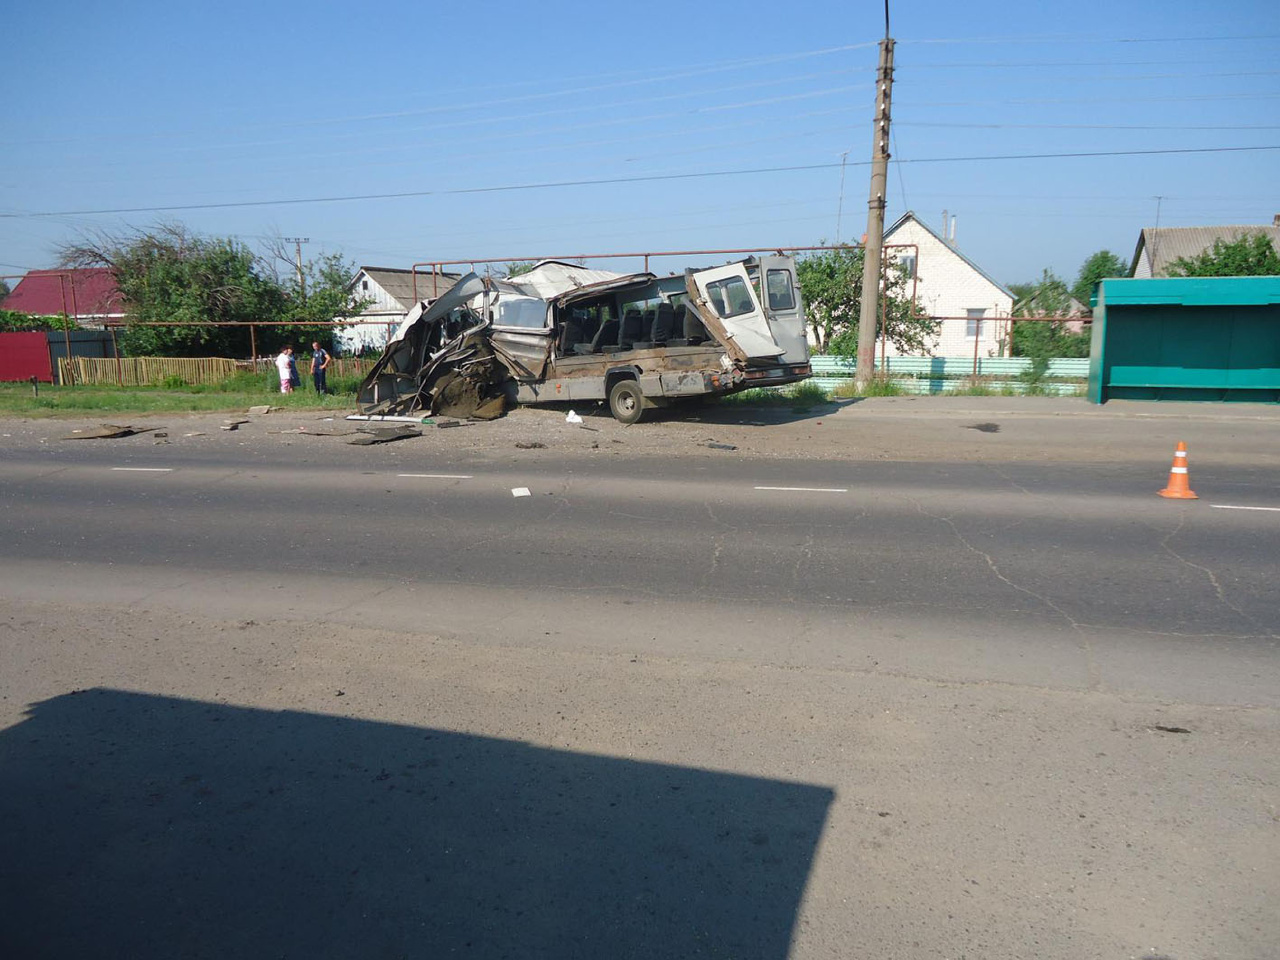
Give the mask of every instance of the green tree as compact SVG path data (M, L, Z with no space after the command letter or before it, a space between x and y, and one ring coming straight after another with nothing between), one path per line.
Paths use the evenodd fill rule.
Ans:
M338 254L326 254L302 263L301 285L299 280L296 262L287 256L281 257L282 247L273 241L270 245L275 271L275 281L283 293L278 320L291 321L290 325L279 327L271 334L272 343L281 345L286 342L302 345L317 341L332 351L332 327L328 325L332 320L359 314L373 298L357 298L349 287L356 270L356 266Z
M1059 317L1067 315L1071 308L1071 294L1063 280L1058 277L1050 269L1044 269L1040 280L1032 283L1011 284L1009 289L1015 296L1013 316L1040 317Z
M130 355L245 357L255 346L259 355L275 352L284 342L303 344L315 340L331 344L330 327L317 324L357 313L368 302L355 299L347 287L354 269L335 254L302 264L301 285L296 264L287 258L289 269L276 272L280 250L274 250L275 260L261 258L236 239L195 236L180 224L162 224L146 231L119 236L103 234L62 249L62 266L105 266L113 272L129 313L121 346Z
M0 279L0 300L8 296L11 291L11 289L7 281Z
M1230 241L1219 238L1215 240L1212 248L1194 257L1181 257L1174 260L1168 271L1169 276L1180 277L1215 277L1240 276L1280 275L1280 257L1268 236L1260 234L1241 235Z
M1011 352L1013 356L1028 357L1039 362L1047 369L1047 359L1062 357L1084 357L1089 355L1091 336L1087 333L1074 333L1068 330L1064 322L1057 320L1016 321L1018 317L1032 318L1063 317L1070 313L1072 295L1064 281L1048 269L1044 269L1040 280L1033 283L1010 284L1009 289L1015 296Z
M1118 255L1105 249L1096 252L1086 259L1080 268L1076 281L1071 289L1072 296L1085 307L1089 305L1095 284L1102 279L1128 276L1128 263Z
M863 248L839 247L804 256L797 261L797 272L807 315L819 352L845 356L856 356L858 328L862 294ZM938 332L939 322L922 314L906 292L909 280L903 267L890 263L886 275L883 320L887 339L901 352L921 352L927 349Z

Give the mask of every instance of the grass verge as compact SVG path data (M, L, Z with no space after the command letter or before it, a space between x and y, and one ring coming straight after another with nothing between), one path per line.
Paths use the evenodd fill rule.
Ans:
M832 399L826 390L814 383L807 381L784 387L768 388L753 388L719 398L722 403L787 406L798 411L805 411L817 405L829 403Z
M241 374L219 384L200 386L117 387L111 386L52 386L41 383L37 397L30 384L0 383L0 416L44 417L179 412L245 411L250 406L267 404L288 409L354 410L354 389L320 396L306 386L288 395L280 393L274 382L248 374Z

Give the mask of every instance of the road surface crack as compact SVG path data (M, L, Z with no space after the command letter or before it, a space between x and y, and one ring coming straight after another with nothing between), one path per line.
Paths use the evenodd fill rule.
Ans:
M1049 598L1017 583L1005 576L992 556L969 542L960 531L954 521L950 517L929 513L918 500L907 498L922 515L947 524L957 541L968 550L982 557L991 573L1000 581L1015 590L1035 599L1064 619L1076 633L1080 639L1082 650L1085 655L1088 678L1089 689L1095 690L1100 687L1101 679L1089 635L1082 625L1061 607Z
M1185 526L1186 514L1184 513L1179 516L1178 524L1160 541L1161 548L1172 557L1188 567L1204 574L1213 588L1220 603L1236 613L1258 629L1265 632L1266 628L1248 613L1228 598L1220 581L1213 570L1189 560L1174 550L1169 543ZM1268 638L1275 639L1277 635L1273 633L1267 633Z

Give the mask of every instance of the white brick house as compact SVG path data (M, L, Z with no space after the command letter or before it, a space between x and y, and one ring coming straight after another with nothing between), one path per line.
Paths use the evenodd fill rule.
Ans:
M914 213L908 211L885 232L886 260L895 260L908 268L908 277L914 276L916 298L921 310L942 322L938 336L922 355L945 357L973 357L976 349L979 357L1008 356L1010 349L1010 318L1014 295L956 249L953 239L949 242L916 217ZM888 342L884 347L885 356L904 356ZM877 343L876 356L880 357L882 347ZM908 279L907 294L913 289Z

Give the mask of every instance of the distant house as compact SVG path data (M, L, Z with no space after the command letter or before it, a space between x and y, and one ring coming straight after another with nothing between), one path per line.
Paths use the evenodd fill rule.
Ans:
M434 274L429 270L415 272L407 269L361 266L348 285L348 290L354 298L371 301L357 316L336 319L353 321L350 325L335 328L335 345L345 353L381 352L404 315L419 301L435 299L453 285L460 275L455 273Z
M1280 252L1280 214L1276 214L1271 226L1255 225L1144 228L1140 233L1128 275L1134 278L1147 278L1167 276L1172 263L1180 258L1192 258L1212 249L1216 240L1231 242L1243 237L1250 237L1261 234L1269 238L1276 249Z
M907 295L914 290L918 304L930 316L940 321L939 333L923 355L947 357L972 356L976 353L982 357L1008 355L1010 347L1010 319L1014 298L1013 294L957 249L954 240L944 238L909 211L885 231L886 258L904 266L908 277ZM903 356L890 342L883 345L884 356ZM877 357L881 354L882 346L877 344Z
M76 326L100 329L104 323L124 321L125 313L122 296L111 271L105 268L68 269L30 270L0 303L0 309L13 311L41 317L56 317L66 314Z

